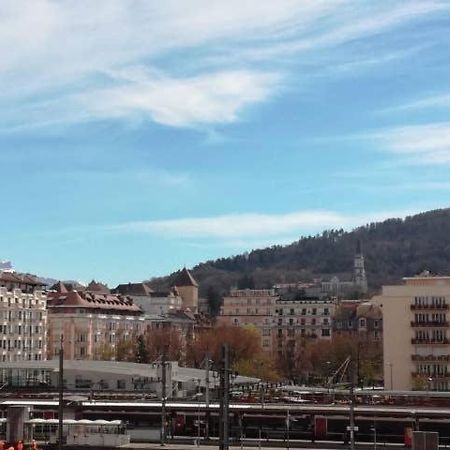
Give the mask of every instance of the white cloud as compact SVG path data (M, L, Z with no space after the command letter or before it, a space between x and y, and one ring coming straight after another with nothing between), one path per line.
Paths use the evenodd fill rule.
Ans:
M284 214L231 214L212 217L186 218L132 222L108 227L103 230L121 233L147 233L166 237L186 239L194 238L207 239L224 239L228 242L243 242L239 239L247 239L261 243L261 239L274 238L279 239L288 236L295 235L299 236L320 231L326 228L344 228L357 226L373 221L382 220L393 216L398 217L398 213L388 212L381 212L365 216L347 215L331 211L303 211ZM401 218L409 213L404 211L400 213Z
M276 68L274 57L288 53L335 47L343 43L369 36L450 6L440 2L376 3L370 6L348 0L325 1L317 0L196 0L182 1L116 0L80 1L64 0L3 0L0 18L0 83L2 90L0 119L4 128L12 128L116 117L127 118L143 117L168 125L182 127L214 123L228 123L237 120L245 107L265 101L282 85L280 70L267 70L266 61ZM125 78L142 65L147 68L143 76ZM213 57L224 52L229 56L213 64ZM253 64L257 54L262 64Z
M279 75L245 70L214 73L190 78L178 79L163 77L149 77L130 83L92 93L79 99L81 105L95 117L106 118L127 117L131 114L140 114L162 124L174 126L192 126L213 123L229 123L235 121L243 108L254 103L262 101L271 94L279 79Z
M433 123L421 125L398 127L390 129L371 135L373 138L377 139L384 148L390 151L403 156L408 157L409 161L417 163L434 164L450 164L450 123Z
M414 110L418 110L431 108L442 107L450 107L450 93L442 93L438 95L434 95L397 106L398 107L389 108L385 111L389 112L393 111Z

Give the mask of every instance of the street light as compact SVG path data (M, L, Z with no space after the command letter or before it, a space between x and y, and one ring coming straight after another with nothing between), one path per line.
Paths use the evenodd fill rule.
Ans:
M376 425L376 420L374 416L374 420L373 427L370 429L373 431L374 435L374 450L377 450L377 442Z
M64 357L63 338L62 334L60 338L59 361L58 387L59 391L58 412L58 450L62 450L63 446L63 422L64 406L63 402L64 390Z
M393 363L391 362L389 362L388 365L390 368L390 390L392 391L394 389L393 384Z
M205 405L206 409L205 416L205 420L204 439L209 441L209 429L210 413L209 409L210 405L210 367L213 361L210 358L210 354L206 352L205 359Z
M332 380L330 371L331 365L331 361L326 361L327 368L326 372L327 378L327 394L328 400L331 404L330 391L330 385Z
M161 446L165 446L166 436L167 433L166 428L166 406L167 394L166 390L167 386L167 378L166 371L167 367L170 363L166 361L165 353L163 353L160 361L152 364L155 368L161 368L161 420L160 443Z
M198 406L197 417L197 446L200 446L200 400L201 393L200 392L200 386L201 380L199 379L197 379L197 386L196 393Z

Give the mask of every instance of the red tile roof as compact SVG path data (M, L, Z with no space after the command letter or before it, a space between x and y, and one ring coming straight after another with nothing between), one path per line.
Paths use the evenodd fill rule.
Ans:
M134 304L131 298L126 296L111 294L104 294L89 292L84 292L72 291L67 293L53 292L49 292L48 297L47 305L49 309L56 309L68 307L80 307L88 309L94 309L101 310L105 313L115 314L120 313L138 315L142 313L142 309L138 305Z
M0 282L5 282L21 284L25 284L35 286L44 286L46 283L41 282L38 278L32 275L13 272L7 271L0 271Z

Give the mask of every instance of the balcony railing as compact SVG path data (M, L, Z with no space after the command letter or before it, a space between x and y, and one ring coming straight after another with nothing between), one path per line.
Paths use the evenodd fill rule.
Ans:
M411 360L414 361L424 361L424 362L428 361L432 362L433 361L446 361L446 362L450 361L450 355L411 355Z
M433 327L448 327L450 322L446 321L411 321L411 327L428 327L426 328Z
M421 377L422 378L429 378L433 379L428 381L443 380L450 379L450 373L431 373L429 374L427 373L411 372L411 376L415 378Z
M446 338L442 339L426 339L414 338L410 340L413 345L441 345L448 344L450 340Z
M409 306L411 310L448 310L449 306L448 304L429 304L425 305L413 304Z

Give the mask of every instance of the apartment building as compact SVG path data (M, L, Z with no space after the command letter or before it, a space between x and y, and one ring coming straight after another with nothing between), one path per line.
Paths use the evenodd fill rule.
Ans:
M276 302L279 298L273 289L249 289L237 290L231 290L229 296L223 298L223 303L218 320L218 324L241 326L248 325L252 325L258 329L261 335L261 344L264 351L272 352L272 326L273 318Z
M61 336L63 336L63 346L66 359L114 359L115 352L120 341L134 338L144 333L146 326L141 308L133 302L131 298L124 296L106 293L84 291L80 292L75 290L69 291L62 282L58 290L48 292L48 358L52 359L57 357L61 344Z
M36 277L24 274L17 273L10 270L0 271L0 359L4 362L27 361L32 360L36 361L46 359L46 348L47 316L46 305L47 299L46 294L42 289L43 285Z
M450 276L432 276L426 272L419 276L403 279L403 285L383 286L382 294L371 299L380 306L383 312L384 372L385 385L387 389L404 390L418 389L429 390L449 390L450 384L450 343L449 316L450 290Z
M274 330L276 334L274 336L274 349L279 357L292 354L300 338L314 338L330 340L332 336L332 327L331 318L334 314L335 304L334 300L309 299L287 300L281 298L276 301L274 312Z
M383 329L383 324L382 311L380 307L367 300L355 300L351 301L340 301L336 307L334 315L332 318L332 329L333 336L342 336L356 339L360 342L366 344L373 344L376 348L381 347L382 343Z

